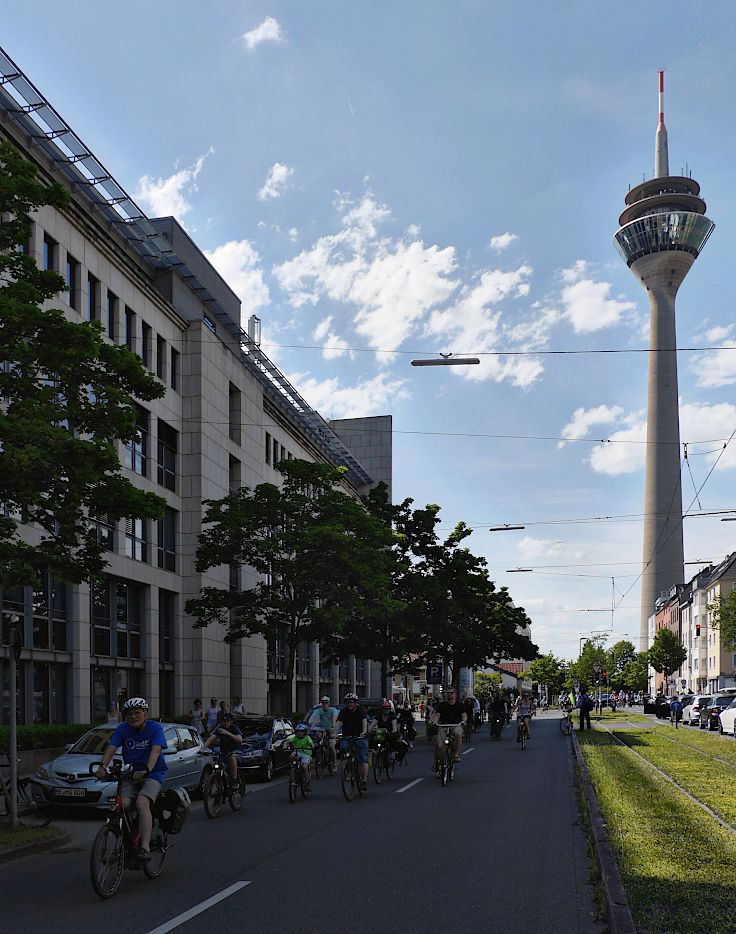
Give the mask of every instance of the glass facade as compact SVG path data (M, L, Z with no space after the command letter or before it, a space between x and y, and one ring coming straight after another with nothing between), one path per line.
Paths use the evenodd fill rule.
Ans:
M620 228L614 236L614 244L628 266L643 255L663 251L678 250L690 253L697 257L714 228L713 222L703 215L687 212L672 212L652 214L633 221Z

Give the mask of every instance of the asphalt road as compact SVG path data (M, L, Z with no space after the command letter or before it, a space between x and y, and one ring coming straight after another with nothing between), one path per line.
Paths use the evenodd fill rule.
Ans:
M63 849L0 865L0 932L84 934L106 930L118 934L201 934L213 932L330 932L344 929L354 933L395 931L411 934L457 928L495 934L527 931L548 934L599 934L604 925L592 921L591 865L578 815L568 739L559 733L556 711L534 718L531 741L524 751L515 741L515 726L507 728L500 743L490 742L487 723L465 747L454 783L443 789L430 771L432 753L421 737L392 782L376 786L370 776L367 796L346 802L337 776L313 782L312 799L289 804L285 779L252 786L239 814L226 809L214 822L206 818L201 803L196 801L183 832L175 838L162 878L152 881L137 872L126 872L116 898L102 903L94 893L89 879L88 850L101 818L63 822L72 831L73 841Z

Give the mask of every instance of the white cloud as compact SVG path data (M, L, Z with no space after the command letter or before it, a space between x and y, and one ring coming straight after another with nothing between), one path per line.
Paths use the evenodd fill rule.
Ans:
M289 180L295 170L280 162L275 162L270 168L267 174L266 180L263 186L259 191L257 195L258 199L264 201L268 199L278 199L290 187Z
M689 367L696 377L696 386L703 388L715 388L736 383L736 351L733 324L726 327L716 326L707 330L704 337L708 344L712 345L720 343L723 348L694 355L690 360Z
M490 248L498 252L500 252L508 248L511 243L519 239L518 235L508 232L492 237L490 241Z
M586 417L591 416L588 425L609 421L619 426L609 433L605 443L596 445L585 459L596 473L612 476L631 473L644 468L646 456L646 411L624 414L619 407L600 406L595 409L576 411L566 429L570 428L570 438L574 430L580 430L579 437L585 432ZM690 456L704 459L709 466L718 461L717 469L728 469L736 467L736 440L732 441L723 452L723 444L736 428L736 406L728 403L710 405L697 403L684 404L680 401L680 433L682 442L687 443ZM610 414L612 418L596 417L589 413L606 413Z
M453 247L426 246L421 240L407 241L379 237L379 227L391 216L388 207L378 202L368 193L357 203L340 196L338 206L345 211L338 233L321 237L315 244L292 259L274 268L274 274L292 306L298 308L327 299L354 306L354 328L373 348L393 351L406 339L416 324L428 311L447 300L458 284L448 276L455 270L455 252Z
M179 220L192 209L192 205L186 198L197 189L196 180L202 169L206 158L215 151L211 146L206 153L198 158L192 166L177 171L167 178L153 178L145 174L139 181L134 195L135 199L142 202L152 216L160 217L172 215Z
M561 434L564 439L569 440L587 437L591 427L597 424L607 424L615 422L623 413L623 409L619 406L610 407L605 405L601 405L591 409L578 408L573 414L570 421L563 428ZM559 449L564 446L565 441L560 441L557 445Z
M393 409L397 401L409 398L411 394L406 390L407 380L402 378L392 378L384 371L371 379L367 379L352 386L341 386L338 378L332 378L320 381L306 374L297 373L288 376L289 381L294 384L312 407L323 414L325 418L359 417L382 414Z
M538 562L544 559L568 560L572 562L579 562L587 556L585 550L575 545L565 543L565 541L534 538L533 536L526 535L518 542L516 547L524 563Z
M344 340L331 331L333 316L328 316L319 323L313 334L313 338L317 341L324 341L322 356L326 359L331 359L340 357L349 352L349 344Z
M260 257L248 240L237 241L233 240L219 246L212 251L204 251L207 258L241 300L241 317L245 320L260 307L269 302L269 290L263 279L263 271L260 267Z
M280 25L276 19L272 17L267 17L260 25L243 34L242 39L247 48L251 50L255 48L262 43L269 41L279 43L285 42Z
M589 264L579 259L573 266L561 271L561 278L565 284L560 296L564 309L564 316L570 321L576 333L589 333L617 325L627 313L636 311L636 303L610 298L611 283L596 281L589 273Z

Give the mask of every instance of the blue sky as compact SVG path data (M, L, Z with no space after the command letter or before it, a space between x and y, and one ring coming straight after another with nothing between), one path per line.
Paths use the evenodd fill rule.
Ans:
M716 229L678 295L678 344L693 349L680 353L681 434L689 455L683 467L684 506L695 514L735 507L736 441L724 447L736 427L736 349L736 332L730 288L727 218L734 203L734 16L732 3L691 4L547 2L396 0L392 2L198 2L109 4L43 1L4 10L2 45L149 216L174 213L242 298L245 318L255 311L263 321L263 347L322 415L338 417L391 413L394 417L394 495L441 505L444 531L463 520L475 529L469 544L533 620L533 636L543 650L575 658L581 635L608 630L611 640L638 635L647 354L649 304L610 242L629 187L652 175L657 110L657 68L665 68L665 110L672 174L688 167L700 184ZM696 514L685 523L686 561L716 560L736 548L736 526ZM480 367L412 369L410 359L440 352L481 354ZM490 533L489 525L524 524L522 531Z

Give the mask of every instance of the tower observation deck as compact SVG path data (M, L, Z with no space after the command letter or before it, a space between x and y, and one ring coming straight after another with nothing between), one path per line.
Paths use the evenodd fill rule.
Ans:
M659 597L684 582L684 564L675 310L675 296L687 273L710 236L715 224L705 216L706 204L700 197L700 185L690 177L669 175L667 134L663 112L663 72L659 72L659 121L655 138L655 176L631 189L625 199L626 207L620 216L614 243L619 253L647 292L650 304L650 328L643 559L639 651L648 648L648 620Z

